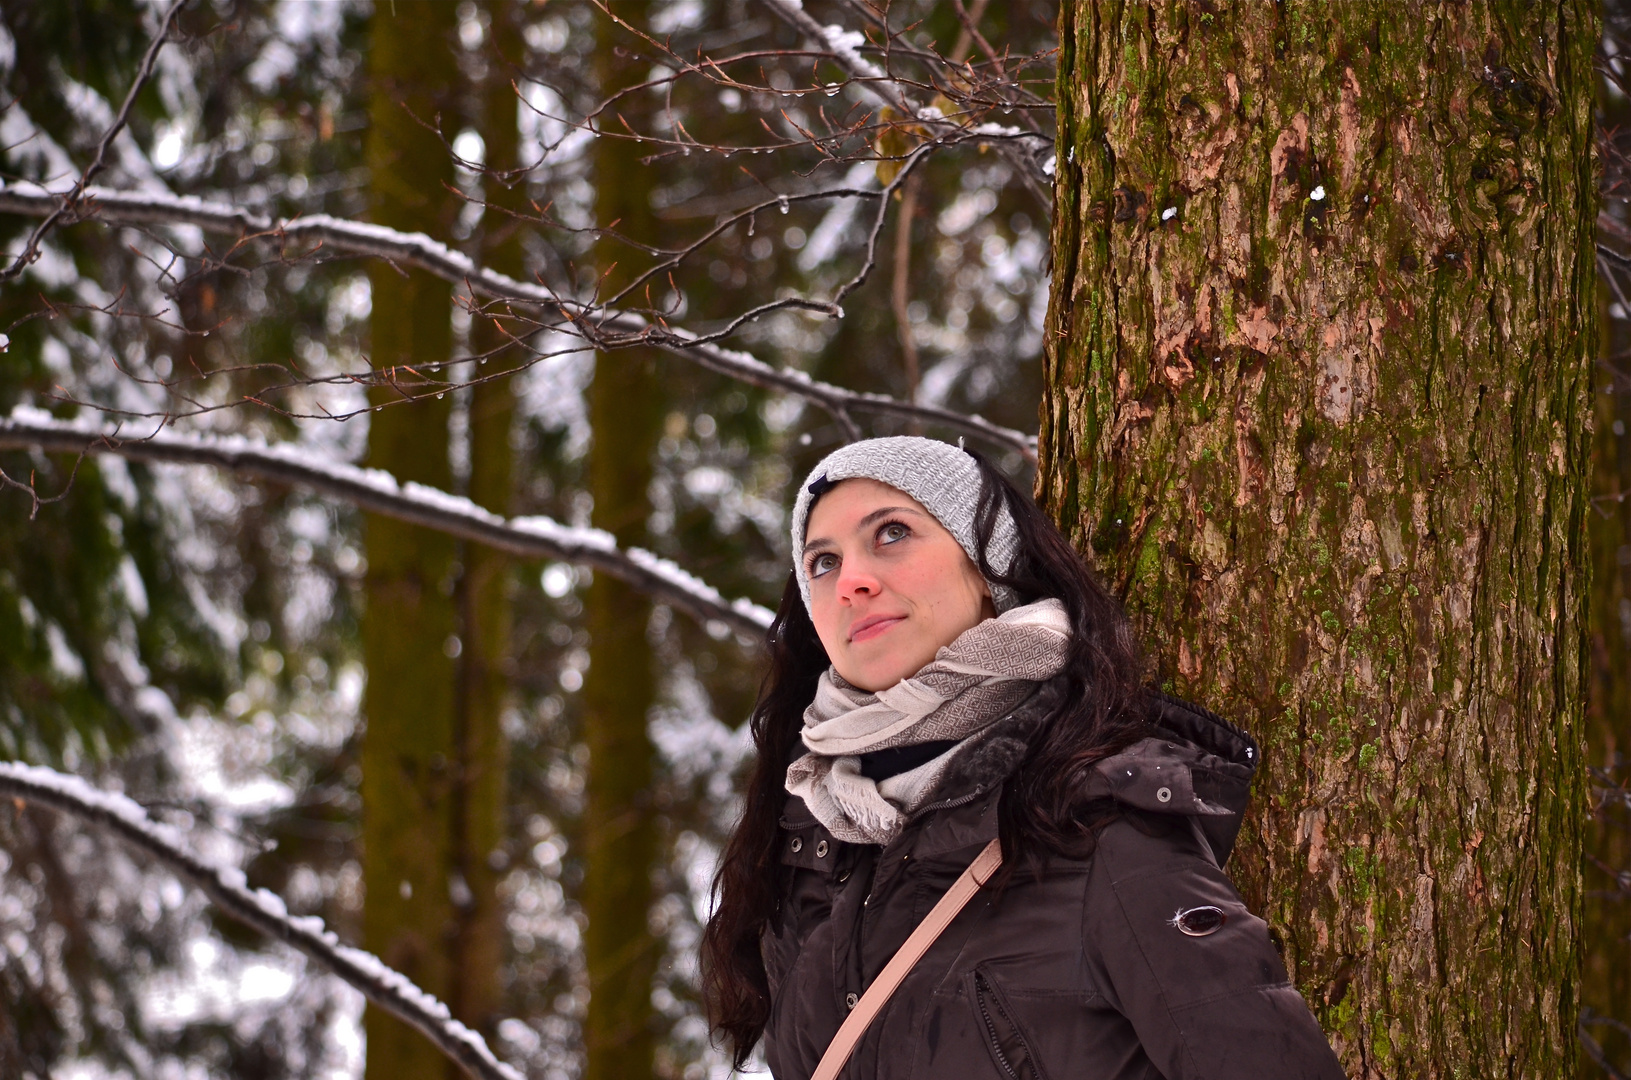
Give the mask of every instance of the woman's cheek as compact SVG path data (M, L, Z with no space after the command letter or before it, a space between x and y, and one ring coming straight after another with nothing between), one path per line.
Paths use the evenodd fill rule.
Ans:
M817 585L812 582L812 594L811 613L818 637L830 656L836 655L836 651L844 644L841 634L837 632L837 617L836 604L830 596L824 596L816 591Z
M899 561L891 570L887 584L899 595L926 607L936 603L939 590L936 586L943 583L936 580L942 577L929 559L916 559L908 558Z

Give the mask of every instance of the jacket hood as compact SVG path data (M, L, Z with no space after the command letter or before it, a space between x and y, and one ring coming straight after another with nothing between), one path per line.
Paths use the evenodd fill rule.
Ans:
M1261 757L1258 745L1251 735L1206 709L1154 690L1148 696L1150 736L1095 764L1087 775L1084 799L1109 799L1122 806L1150 814L1187 817L1196 820L1220 868L1230 855L1249 799L1250 784ZM996 789L1021 764L1042 721L1057 709L1063 692L1060 680L1047 682L1003 720L970 741L949 768L938 789L937 798L962 798Z
M1260 761L1260 750L1252 736L1208 710L1165 694L1151 693L1149 723L1155 734L1094 765L1087 782L1088 797L1110 798L1123 805L1147 813L1194 817L1220 867L1225 863L1233 847L1249 797L1250 782Z

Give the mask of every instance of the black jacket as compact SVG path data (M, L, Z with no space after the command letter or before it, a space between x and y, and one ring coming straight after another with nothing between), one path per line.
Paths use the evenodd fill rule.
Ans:
M1119 813L1100 831L1096 851L1083 861L1052 857L1040 876L1018 868L1003 890L985 889L970 902L913 969L860 1043L843 1075L858 1080L1063 1080L1341 1078L1344 1074L1323 1033L1288 978L1263 922L1248 912L1222 868L1232 846L1259 753L1252 739L1214 714L1162 697L1151 707L1155 736L1096 766L1087 793L1113 800ZM773 998L765 1052L776 1080L806 1080L854 1001L996 830L997 798L1058 690L1047 686L1023 706L963 747L929 804L885 847L837 842L794 797L783 811L782 861L792 869L777 917L762 943Z

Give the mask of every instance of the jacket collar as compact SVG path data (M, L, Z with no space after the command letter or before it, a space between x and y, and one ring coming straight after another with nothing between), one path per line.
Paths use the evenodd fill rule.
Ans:
M1083 801L1108 799L1123 807L1148 813L1194 818L1220 867L1232 850L1249 797L1250 782L1262 755L1252 736L1208 710L1153 690L1149 696L1149 736L1096 763L1084 778ZM968 741L949 765L932 798L915 816L967 803L994 792L1018 769L1043 721L1058 707L1064 692L1063 681L1057 679L1043 685L1009 715Z

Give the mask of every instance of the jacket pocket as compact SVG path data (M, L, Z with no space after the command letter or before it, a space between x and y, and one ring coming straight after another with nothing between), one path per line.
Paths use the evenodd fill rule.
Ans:
M982 968L976 968L972 974L972 999L986 1046L1000 1074L1010 1080L1047 1080L1047 1075L1032 1048L1008 999L993 976Z

